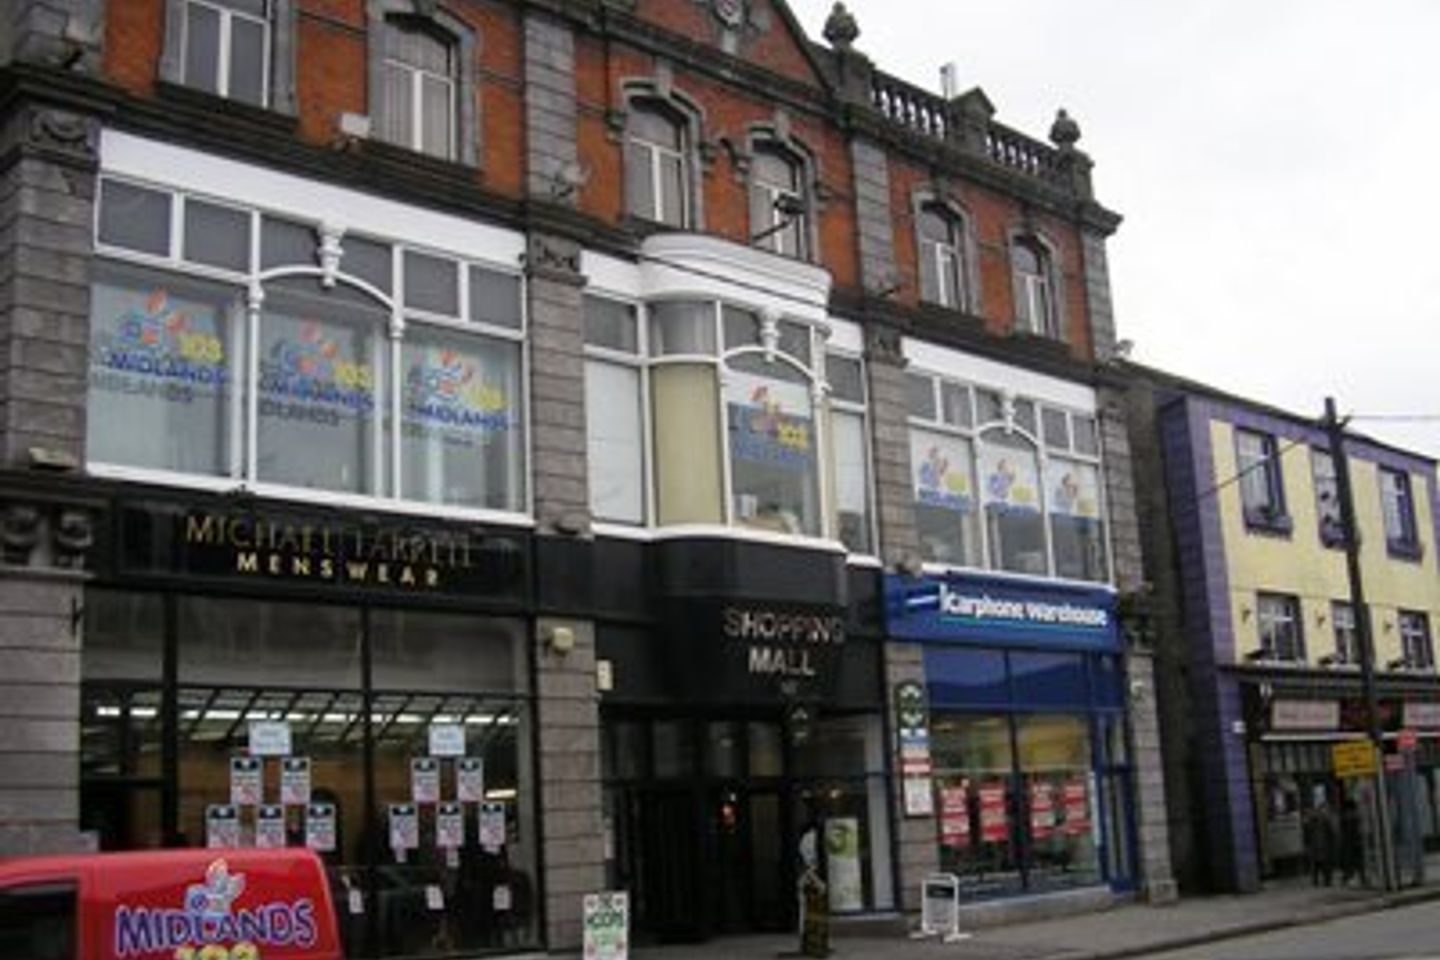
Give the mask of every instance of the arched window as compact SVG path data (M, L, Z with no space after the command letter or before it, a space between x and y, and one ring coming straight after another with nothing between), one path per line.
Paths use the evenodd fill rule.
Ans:
M1016 315L1018 328L1032 334L1057 338L1061 335L1053 260L1048 249L1035 237L1023 236L1013 240L1011 255L1015 281Z
M808 199L804 187L804 164L793 152L778 143L763 140L755 145L751 162L750 225L753 242L761 247L783 255L809 259Z
M674 107L656 98L645 97L631 100L626 118L624 163L627 211L633 216L682 228L692 224L690 139L687 120Z
M452 38L428 23L414 18L396 16L385 19L384 26L383 92L379 131L380 138L397 145L445 159L453 159L455 155L457 116L457 50Z
M920 286L921 300L947 307L961 309L969 306L965 257L964 224L960 217L948 207L936 202L927 202L920 207L917 220Z

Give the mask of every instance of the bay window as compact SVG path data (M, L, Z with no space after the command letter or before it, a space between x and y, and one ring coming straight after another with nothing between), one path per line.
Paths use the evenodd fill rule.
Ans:
M830 353L826 359L827 380L830 388L830 415L832 435L835 505L839 538L851 552L874 553L870 501L870 451L866 413L866 397L863 365L859 358Z
M635 305L589 295L584 299L586 416L588 476L591 510L597 520L643 525L645 520L644 431L643 367L640 362L639 322Z
M514 513L526 510L521 287L516 274L367 237L317 233L311 225L208 204L193 197L106 180L102 186L98 238L101 253L92 287L88 460L97 471L141 471L218 487L238 482ZM258 233L260 265L252 268L249 252Z

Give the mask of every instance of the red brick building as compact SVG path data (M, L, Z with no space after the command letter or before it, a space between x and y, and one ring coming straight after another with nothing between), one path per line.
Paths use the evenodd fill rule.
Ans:
M584 892L628 889L637 936L663 940L794 926L794 881L820 836L832 910L849 918L896 917L919 908L920 879L939 868L957 875L969 910L1082 908L1137 890L1163 899L1171 891L1148 660L1119 621L1141 579L1128 446L1118 409L1105 240L1120 220L1094 199L1078 126L1060 111L1045 143L1002 125L980 89L945 99L884 74L857 49L857 23L838 3L816 43L781 0L58 0L17 6L4 19L3 391L0 395L0 648L9 664L0 777L0 849L309 843L332 864L353 952L388 956L577 945Z

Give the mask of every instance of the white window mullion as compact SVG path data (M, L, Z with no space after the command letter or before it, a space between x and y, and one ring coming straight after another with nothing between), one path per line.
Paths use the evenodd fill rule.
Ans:
M411 149L417 151L423 151L424 141L423 126L424 122L424 100L423 96L424 84L424 75L419 69L408 69L410 84L411 114L411 127L409 132Z
M259 375L260 327L264 294L263 288L253 281L247 299L248 350L246 358L247 404L245 480L252 483L258 481L258 427L260 380Z
M231 61L231 29L232 13L227 9L219 9L219 24L217 62L217 89L220 96L229 97Z

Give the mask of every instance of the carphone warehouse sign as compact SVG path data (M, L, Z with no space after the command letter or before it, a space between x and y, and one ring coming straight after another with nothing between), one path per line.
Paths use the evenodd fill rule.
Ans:
M1115 612L1115 594L1108 588L1074 584L1013 581L995 576L958 575L911 577L890 574L886 579L886 617L888 634L894 639L988 643L1010 643L1035 647L1102 650L1118 650L1120 638Z

